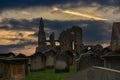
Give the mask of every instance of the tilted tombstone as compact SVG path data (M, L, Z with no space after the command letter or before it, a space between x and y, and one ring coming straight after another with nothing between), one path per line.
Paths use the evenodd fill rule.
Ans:
M46 66L49 68L53 68L55 64L55 62L56 52L52 50L49 50L49 51L45 53L46 57Z
M69 59L68 54L67 56L64 52L63 54L59 54L56 56L55 67L55 72L59 72L57 73L62 72L69 72Z
M45 55L40 52L37 52L31 56L31 62L30 67L30 71L40 71L45 69L45 63L46 59Z
M5 59L1 59L2 62L4 67L3 68L3 74L1 80L26 80L26 75L25 70L26 72L25 68L26 69L25 65L27 64L28 60L27 59L19 58L9 58Z

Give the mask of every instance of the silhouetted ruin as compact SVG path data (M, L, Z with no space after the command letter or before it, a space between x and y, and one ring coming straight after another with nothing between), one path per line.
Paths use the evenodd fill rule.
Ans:
M63 51L71 51L74 52L72 51L76 52L80 52L81 50L82 45L83 47L82 34L82 29L81 28L77 26L73 26L72 28L68 29L65 31L61 32L59 39L62 52Z

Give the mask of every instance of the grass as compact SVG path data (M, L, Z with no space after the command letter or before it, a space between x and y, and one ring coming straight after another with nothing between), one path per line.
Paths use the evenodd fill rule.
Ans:
M31 72L27 75L27 80L61 80L66 76L74 73L75 71L75 70L74 66L71 66L70 68L70 72L66 73L56 73L55 74L54 69L46 69L45 71Z

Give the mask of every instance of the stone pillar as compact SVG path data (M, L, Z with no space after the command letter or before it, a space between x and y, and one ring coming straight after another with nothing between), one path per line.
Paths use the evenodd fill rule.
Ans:
M50 40L51 48L55 47L55 42L54 35L54 31L50 36Z

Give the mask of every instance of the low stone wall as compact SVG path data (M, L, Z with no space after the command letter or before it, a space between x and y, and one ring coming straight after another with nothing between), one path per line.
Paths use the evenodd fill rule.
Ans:
M64 78L63 80L120 80L120 71L107 68L99 67L90 67L90 68L80 71L70 76Z

